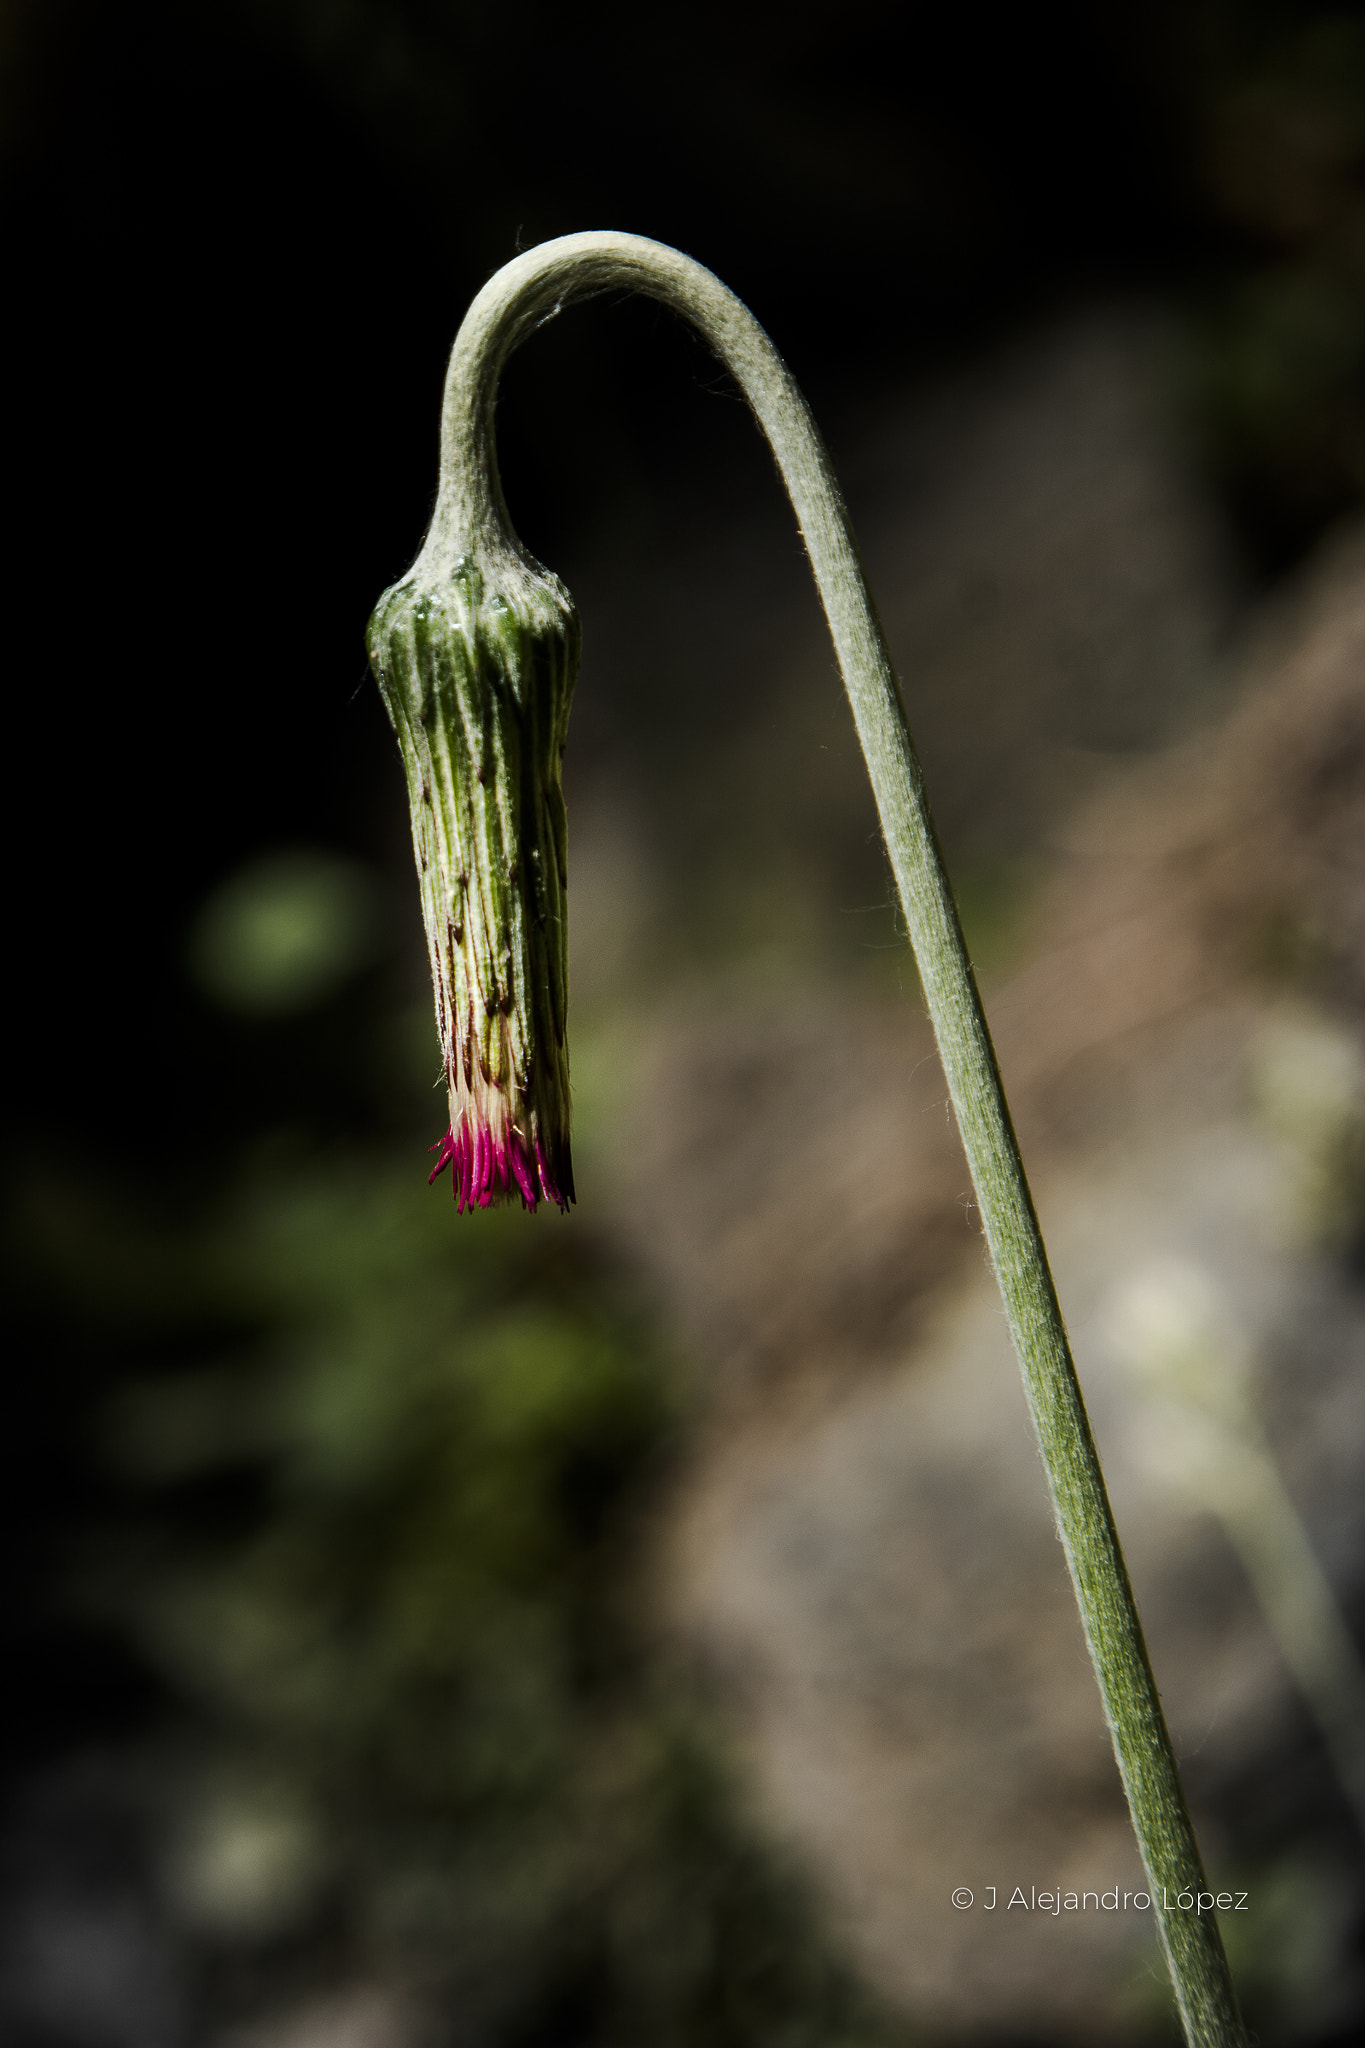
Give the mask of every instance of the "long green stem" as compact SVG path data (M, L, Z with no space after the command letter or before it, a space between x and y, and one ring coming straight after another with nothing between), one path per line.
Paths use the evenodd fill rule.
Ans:
M638 237L595 231L568 236L529 250L496 274L474 300L454 345L445 389L440 492L424 555L430 566L488 554L530 566L507 516L495 461L494 410L501 367L516 344L569 300L608 289L637 291L670 305L700 331L744 393L776 457L810 557L871 778L885 839L1019 1360L1061 1536L1150 1887L1187 2040L1201 2048L1229 2048L1245 2039L1205 1878L998 1068L933 827L897 683L842 498L818 432L800 392L766 334L743 305L709 271L674 250Z

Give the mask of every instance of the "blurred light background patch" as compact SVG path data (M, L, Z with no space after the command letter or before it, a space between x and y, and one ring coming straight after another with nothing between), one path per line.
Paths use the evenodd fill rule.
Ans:
M300 849L264 856L245 865L218 888L201 908L191 930L187 957L193 976L205 993L230 1010L266 1017L298 1013L326 1000L380 955L386 940L382 914L383 895L377 877L361 863L323 850Z

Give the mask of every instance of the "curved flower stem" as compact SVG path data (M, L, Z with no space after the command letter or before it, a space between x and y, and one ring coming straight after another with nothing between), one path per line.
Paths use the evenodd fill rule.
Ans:
M500 372L511 349L570 300L608 289L638 291L670 305L699 330L741 388L768 440L797 516L823 604L871 778L886 844L976 1192L1051 1490L1053 1505L1150 1887L1187 2041L1202 2048L1245 2042L1215 1917L994 1052L934 830L896 679L839 488L805 400L768 337L741 302L706 269L671 248L631 235L591 231L548 242L510 262L478 293L456 339L445 386L440 490L425 553L430 561L487 551L527 561L507 517L495 460L494 411Z

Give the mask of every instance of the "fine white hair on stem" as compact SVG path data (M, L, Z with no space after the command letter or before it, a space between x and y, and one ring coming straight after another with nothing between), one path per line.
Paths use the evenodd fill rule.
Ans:
M439 497L420 559L434 572L469 559L498 561L504 574L539 573L511 527L497 471L494 415L501 367L519 342L573 299L610 289L639 291L673 308L699 330L744 394L772 450L808 551L870 775L885 840L1022 1373L1057 1521L1158 1918L1184 2031L1193 2048L1230 2048L1245 2041L1215 1915L1179 1906L1209 1894L998 1067L929 811L899 689L850 523L824 445L800 391L761 325L712 272L675 250L637 236L603 231L564 236L521 254L488 281L469 309L453 349L445 386Z

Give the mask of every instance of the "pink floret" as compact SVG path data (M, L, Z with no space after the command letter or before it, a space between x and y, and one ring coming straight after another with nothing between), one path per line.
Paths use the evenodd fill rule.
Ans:
M506 1139L496 1139L485 1124L464 1122L458 1132L451 1128L430 1150L439 1154L428 1180L431 1185L449 1165L452 1170L452 1192L458 1213L487 1208L518 1195L525 1209L534 1211L541 1199L555 1203L563 1211L569 1205L557 1184L539 1140L533 1143L513 1128Z
M433 1184L455 1156L456 1146L452 1130L448 1128L443 1138L439 1141L439 1145L434 1145L428 1150L440 1152L436 1164L429 1176L429 1185Z

